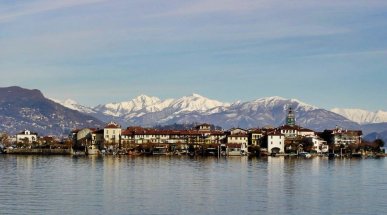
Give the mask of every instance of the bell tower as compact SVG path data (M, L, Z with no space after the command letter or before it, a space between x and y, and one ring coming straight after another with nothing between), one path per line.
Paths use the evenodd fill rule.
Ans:
M294 112L291 107L288 110L288 112L286 118L286 125L293 126L295 126L295 116Z

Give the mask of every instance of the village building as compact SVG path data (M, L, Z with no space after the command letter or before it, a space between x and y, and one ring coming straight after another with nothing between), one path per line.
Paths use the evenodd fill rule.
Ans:
M317 136L310 136L306 137L306 140L313 144L312 150L313 150L317 153L327 153L329 149L328 142L323 139Z
M248 131L244 129L240 128L232 128L227 131L227 132L229 135L240 134L248 134Z
M203 131L209 131L207 132L211 131L211 125L206 123L202 124L201 124L195 127L196 130Z
M315 131L314 131L310 129L300 127L298 130L298 135L304 137L309 137L307 136L311 137L316 136L316 135Z
M275 153L273 154L284 153L285 151L285 135L284 135L279 132L272 132L274 133L267 134L265 145L267 149L268 153Z
M279 127L280 133L286 137L287 138L295 138L299 136L299 132L298 131L299 127L297 126L284 125L284 126Z
M118 143L120 142L121 134L121 126L114 122L111 122L107 124L103 130L104 130L104 142L106 143L110 143L115 144L113 143Z
M249 136L248 136L247 132L244 132L244 130L240 133L235 133L228 135L227 136L227 143L225 146L227 147L227 151L226 149L228 155L239 155L247 153L248 139Z
M352 144L361 144L362 142L362 131L358 130L347 130L337 127L335 129L331 130L324 130L321 135L329 144L333 144L337 146L342 145L346 146Z
M38 139L38 134L30 131L31 130L25 130L17 134L16 135L16 142L19 143L32 143L37 141Z
M259 146L261 145L261 141L264 135L263 131L259 129L250 129L248 133L249 135L248 145Z

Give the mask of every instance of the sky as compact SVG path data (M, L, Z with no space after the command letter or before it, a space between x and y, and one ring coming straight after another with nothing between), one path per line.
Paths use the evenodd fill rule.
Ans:
M349 108L360 108L370 110L387 110L387 0L317 0L167 0L32 0L26 1L0 0L0 86L20 86L25 88L41 90L45 96L62 100L70 98L88 106L129 100L141 94L164 98L176 98L194 93L225 102L248 101L269 96L279 96L287 98L295 98L316 106L329 109L334 107Z

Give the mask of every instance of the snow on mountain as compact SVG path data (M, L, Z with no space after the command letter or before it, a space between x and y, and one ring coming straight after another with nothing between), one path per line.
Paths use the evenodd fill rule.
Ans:
M244 109L248 109L257 111L260 109L272 109L276 107L282 107L283 111L285 111L290 107L295 110L311 111L312 110L318 109L317 107L307 104L295 99L286 99L281 97L275 96L273 97L268 97L259 99L249 102L242 103L242 107ZM239 103L234 104L240 107L241 103Z
M96 113L92 108L84 106L79 104L75 101L71 99L67 99L64 101L59 100L51 98L48 98L53 101L59 104L70 109L78 111L82 113L89 114Z
M356 124L339 115L336 114L299 101L295 99L287 99L277 96L273 97L262 98L252 101L232 104L229 108L217 114L212 115L211 120L212 123L220 125L224 127L260 127L268 125L278 126L284 124L287 111L290 106L293 109L296 115L297 123L302 126L318 130L322 130L328 128L332 128L336 125L340 125L347 128L353 128L357 126Z
M335 127L337 125L347 128L357 128L359 125L338 114L310 105L295 99L288 99L276 96L258 99L252 101L244 102L238 101L231 104L213 100L197 94L194 94L176 99L170 99L162 100L156 97L141 95L129 101L99 105L92 109L91 115L98 118L103 121L108 121L113 120L125 126L130 125L151 126L178 123L208 122L219 125L225 128L236 127L258 127L268 125L278 126L284 124L286 113L290 106L295 112L298 124L302 126L318 130ZM68 101L63 104L73 109L79 107L74 105L74 102ZM79 111L86 113L83 109Z
M145 115L147 113L152 113L161 111L165 110L171 113L177 114L181 112L205 112L211 109L222 106L228 106L228 104L206 98L197 94L194 94L190 96L185 96L181 98L177 99L172 99L160 100L160 98L143 95L141 95L131 100L126 102L116 103L111 103L103 105L100 105L94 108L95 111L103 113L103 114L115 117L123 117L127 118L138 117Z
M168 100L162 101L158 98L144 95L141 95L129 101L116 103L111 103L103 105L99 105L92 109L96 110L95 111L103 113L103 114L118 117L134 112L139 111L145 109L150 112L160 111L166 107L168 106L171 101L172 100Z
M377 123L387 122L387 112L379 110L380 111L373 112L365 110L359 109L351 109L335 108L331 110L331 111L338 114L343 116L351 120L360 124L364 124Z
M191 96L185 96L179 99L175 100L171 103L169 108L173 109L177 112L174 113L187 112L205 112L218 107L228 107L229 105L228 103L224 103L204 97L200 95L196 94L192 94Z

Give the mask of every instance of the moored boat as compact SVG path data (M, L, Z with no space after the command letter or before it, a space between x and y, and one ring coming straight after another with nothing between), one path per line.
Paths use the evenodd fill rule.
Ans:
M85 154L88 155L95 155L100 154L100 151L96 146L92 145L90 146L85 148Z
M312 156L310 153L306 152L300 152L299 155L299 157L306 158L311 158Z

